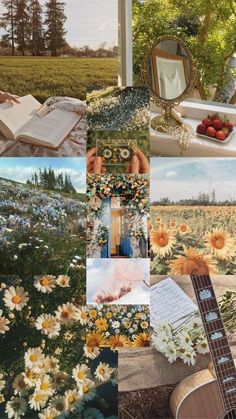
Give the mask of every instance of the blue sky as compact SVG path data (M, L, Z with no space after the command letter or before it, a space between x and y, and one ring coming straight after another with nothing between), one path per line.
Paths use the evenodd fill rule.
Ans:
M67 31L66 39L73 46L80 47L84 45L88 45L95 47L106 41L109 46L117 45L118 41L118 0L66 0L65 12L67 17L67 21L65 27ZM0 15L3 11L3 7L0 3ZM45 4L46 0L40 0L41 4ZM5 33L1 28L0 34Z
M236 193L236 181L235 177L236 169L236 158L151 158L151 201L158 200L163 197L169 197L170 200L177 200L194 197L198 197L199 192L211 193L214 188L216 190L216 200L235 199Z
M73 184L77 191L78 192L85 192L86 184L85 172L86 172L85 158L40 158L6 158L2 157L0 160L0 177L13 180L20 182L25 183L36 170L37 172L39 168L44 169L45 167L49 168L50 166L54 169L55 173L68 173L70 176Z

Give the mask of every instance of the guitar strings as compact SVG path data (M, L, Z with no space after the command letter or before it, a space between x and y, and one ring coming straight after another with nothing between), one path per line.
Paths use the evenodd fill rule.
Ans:
M214 291L210 276L190 276L193 280L194 291L195 291L197 302L198 300L199 309L203 322L204 327L212 356L212 361L215 368L215 372L218 379L217 380L219 390L223 405L225 408L226 413L228 409L224 404L231 404L231 402L234 402L234 409L235 407L235 400L232 399L231 395L224 394L222 386L220 380L221 379L220 375L224 373L229 369L232 369L232 365L230 368L225 368L225 365L220 366L223 371L218 371L216 367L215 358L213 351L219 351L219 354L222 350L224 356L224 348L219 343L219 347L214 350L212 347L212 343L209 338L207 326L211 331L211 323L206 324L204 316L202 312L201 303L199 299L198 294L199 289L211 288L212 295L211 301L204 301L204 308L208 309L209 312L215 310L211 308L211 302L216 305L216 308L220 315L218 321L224 328L224 325ZM229 348L230 361L233 363L234 371L234 376L236 371L235 369L231 351L225 330L224 329L225 338L228 344L224 346ZM229 410L225 417L231 419L235 419L235 411L231 409L231 405ZM234 399L234 394L232 398Z

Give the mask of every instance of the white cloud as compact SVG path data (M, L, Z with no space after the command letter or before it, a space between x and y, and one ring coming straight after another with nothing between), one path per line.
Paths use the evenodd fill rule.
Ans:
M178 172L176 171L169 171L167 172L165 177L168 178L173 178L177 176Z

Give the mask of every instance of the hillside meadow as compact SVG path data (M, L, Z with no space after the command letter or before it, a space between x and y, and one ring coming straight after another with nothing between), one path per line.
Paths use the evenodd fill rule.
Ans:
M55 96L68 96L85 99L87 86L93 86L93 88L100 88L111 85L117 85L118 75L118 60L114 58L79 58L25 57L0 57L0 90L7 91L20 96L31 94L40 102L44 102L48 97Z

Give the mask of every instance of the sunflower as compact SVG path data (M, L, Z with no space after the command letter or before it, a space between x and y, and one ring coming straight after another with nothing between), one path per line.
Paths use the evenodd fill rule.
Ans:
M93 332L91 332L87 334L86 339L86 346L90 348L98 347L107 346L106 344L106 340L105 336L101 333Z
M214 262L213 263L211 255L206 255L200 252L198 252L192 248L187 249L186 246L183 246L185 256L177 256L176 259L171 261L170 264L171 270L171 274L176 275L205 275L209 273L217 274L218 272Z
M166 254L171 253L172 246L174 245L176 241L174 236L172 232L164 227L161 227L161 228L157 230L153 230L151 233L151 241L152 251L162 257L164 257Z
M171 228L176 228L177 224L177 221L174 219L170 220L170 224L169 222Z
M115 349L119 347L128 347L130 346L129 341L126 337L127 336L121 335L117 335L115 336L111 336L109 340L108 341L108 345L111 349Z
M187 224L183 223L181 224L180 224L178 228L178 232L182 235L184 235L190 232L190 228Z
M211 232L207 232L204 237L205 241L206 241L206 245L210 250L213 255L217 258L221 259L225 259L231 256L235 253L234 246L234 239L230 236L228 232L222 229L221 230L216 228Z
M136 335L132 343L132 346L135 347L149 347L150 345L150 335L147 333L141 333Z
M100 332L107 330L108 326L107 319L105 318L100 318L96 320L95 323L97 330Z

